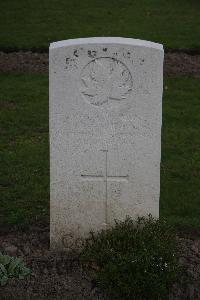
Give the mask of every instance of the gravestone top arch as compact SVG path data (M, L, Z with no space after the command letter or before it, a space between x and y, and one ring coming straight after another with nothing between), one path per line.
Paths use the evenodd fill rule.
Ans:
M162 51L163 49L163 45L158 43L153 42L144 40L130 38L118 37L92 37L88 38L81 38L64 40L56 42L51 43L50 46L50 50L52 49L69 46L73 46L97 44L119 44L133 46L145 47L150 48L157 49Z

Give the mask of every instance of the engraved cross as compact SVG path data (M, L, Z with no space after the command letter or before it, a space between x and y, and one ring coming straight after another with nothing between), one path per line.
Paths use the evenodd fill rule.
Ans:
M86 181L104 181L105 185L105 214L106 224L108 224L108 214L107 210L108 202L108 182L128 182L128 175L121 176L111 175L113 176L108 175L108 150L100 150L105 153L105 170L104 175L99 175L85 174L81 174L82 179Z

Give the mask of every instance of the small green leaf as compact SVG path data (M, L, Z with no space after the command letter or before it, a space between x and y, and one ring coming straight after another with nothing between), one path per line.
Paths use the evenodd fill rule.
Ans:
M11 257L7 255L3 255L0 251L0 264L6 265L10 263Z
M8 279L9 278L5 275L1 278L0 279L1 286L3 286L7 283Z
M12 260L8 268L8 272L9 276L10 276L14 275L15 271L15 270L17 267L18 266L19 266L21 262L22 262L20 258L12 258Z
M3 255L1 252L0 255L0 283L1 285L5 285L10 277L15 277L21 279L25 279L23 278L31 273L31 270L25 266L21 258L13 257L7 256L9 255Z
M7 272L7 271L3 264L0 264L0 270L3 275L8 273Z

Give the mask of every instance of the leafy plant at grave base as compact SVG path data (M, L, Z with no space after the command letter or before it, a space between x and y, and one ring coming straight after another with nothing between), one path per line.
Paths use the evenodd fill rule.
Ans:
M0 285L2 286L6 284L9 278L16 277L14 278L25 279L23 278L31 273L31 270L25 266L25 265L21 258L8 256L9 255L3 255L0 251Z
M91 233L85 244L84 248L81 254L82 261L90 261L93 263L86 265L91 267L95 265L95 279L97 284L111 295L119 297L121 299L166 299L170 287L175 281L177 282L181 271L177 259L180 248L173 228L163 219L157 220L150 215L147 217L141 217L134 221L128 216L124 222L116 222L114 227L100 232L96 234Z

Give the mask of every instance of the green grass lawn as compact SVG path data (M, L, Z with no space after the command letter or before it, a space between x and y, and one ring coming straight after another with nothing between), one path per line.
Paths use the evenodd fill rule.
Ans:
M0 48L22 48L26 49L35 48L48 48L49 42L72 38L94 36L122 36L150 40L163 43L165 47L180 48L200 48L200 40L199 36L200 28L200 0L103 0L86 0L82 1L78 0L14 0L2 0L0 4Z
M1 199L0 224L27 224L38 221L48 222L49 214L49 158L48 135L48 75L8 74L0 74L0 78L1 136ZM162 164L161 169L161 215L167 217L171 223L196 226L200 226L200 207L199 203L200 197L200 142L199 138L200 120L199 88L200 80L189 78L166 78L163 106Z
M200 226L200 150L200 113L199 90L200 80L189 78L169 78L164 82L167 89L164 93L163 106L163 119L162 142L161 186L161 214L169 219L172 223L185 224L196 226Z
M47 221L49 213L49 158L48 135L48 77L36 75L4 75L0 74L0 103L1 111L0 115L1 123L1 172L1 197L0 222L7 224L13 224L28 223L32 221L42 220Z

